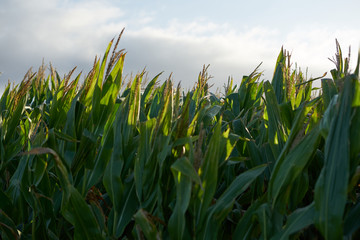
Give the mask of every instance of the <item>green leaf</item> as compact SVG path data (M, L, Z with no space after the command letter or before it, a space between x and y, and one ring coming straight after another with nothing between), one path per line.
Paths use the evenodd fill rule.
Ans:
M74 239L105 239L102 234L100 228L99 224L98 224L94 215L90 208L80 194L74 187L70 187L69 192L70 190L70 196L68 204L65 205L65 209L62 209L72 216L73 223L75 227Z
M151 169L152 173L151 176L146 175L146 170L145 165L148 163L153 151L152 143L154 136L154 130L156 122L156 119L152 119L147 121L140 124L140 138L138 152L140 153L136 156L134 166L134 175L136 190L137 195L140 201L142 200L143 196L143 188L146 181L148 177L153 178L153 173L154 169Z
M357 166L359 165L360 157L359 152L360 154L360 141L358 140L360 135L360 128L359 124L360 120L360 81L356 79L353 79L354 83L356 87L354 89L354 101L357 94L357 102L353 101L353 107L351 123L350 130L350 158L351 156L350 164L351 174L352 176Z
M152 240L160 239L160 235L157 230L155 225L150 219L148 214L145 210L141 209L139 209L137 213L134 216L135 221L138 226L139 224L139 226L147 239Z
M272 84L276 98L278 104L282 103L285 99L284 79L283 78L283 67L284 69L286 59L285 52L282 47L277 59L275 70L271 84Z
M31 166L32 174L32 184L36 186L38 186L44 175L48 164L44 158L43 158L37 157L39 158L32 158L32 168Z
M11 218L1 209L0 210L0 228L1 230L0 235L1 233L0 237L2 237L5 239L19 239L19 235L15 224Z
M123 162L121 154L114 152L121 150L121 149L114 147L114 151L105 170L103 179L103 183L106 190L113 204L116 211L120 212L121 207L119 204L119 199L121 199L123 191L123 185L121 179L121 173L123 166Z
M28 156L24 156L20 158L20 159L16 169L14 173L10 179L9 185L5 192L7 196L9 196L10 199L13 204L19 203L17 202L20 201L21 193L21 181L24 176L24 173L27 167Z
M87 168L92 169L94 166L95 152L97 145L97 140L95 135L86 129L84 129L84 130L81 137L80 143L76 151L76 153L73 159L72 158L71 169L74 175L75 174L85 165Z
M119 93L122 83L122 75L125 56L125 54L121 54L121 55L115 64L109 75L105 81L102 88L102 95L100 103L103 105L107 106L105 111L109 111L115 103L117 97ZM106 70L109 71L109 69Z
M133 83L132 84L130 92L127 98L128 102L127 101L128 104L126 110L129 112L127 113L128 119L128 124L132 126L135 126L139 118L140 102L140 91L141 83L143 75L137 75Z
M116 232L115 237L118 238L122 235L125 229L132 219L133 216L136 212L138 210L139 204L136 193L135 184L131 182L131 185L126 183L123 193L120 204L121 208L117 215L118 216L117 220L115 217L116 223L117 221Z
M0 113L2 114L7 108L7 104L9 97L10 88L11 84L9 83L6 87L0 99Z
M260 165L245 172L236 177L230 185L225 191L219 198L216 203L213 207L207 218L206 225L203 237L203 239L217 239L217 234L222 222L226 217L231 209L234 203L236 197L237 197L247 189L250 185L259 175L263 173L267 166L265 165Z
M166 82L166 86L164 89L163 97L162 101L163 103L162 108L157 118L158 119L156 129L160 128L162 133L164 136L168 136L170 134L171 130L171 123L173 111L172 106L172 101L173 97L172 92L172 84L170 80L169 80L167 81Z
M239 115L241 109L240 108L240 97L238 93L233 93L229 95L228 95L226 99L226 102L227 100L229 104L231 109L231 112L235 117Z
M271 238L271 240L282 240L289 239L290 235L295 233L303 229L312 224L313 224L316 214L315 209L315 205L316 204L312 203L304 208L300 208L295 211L288 217L287 222L283 230Z
M69 173L63 161L57 153L53 149L49 148L48 148L38 147L40 148L35 148L30 150L30 151L23 153L23 155L35 155L48 154L52 155L55 163L55 165L58 171L58 175L60 182L61 185L64 191L65 196L62 200L66 201L70 193L69 193L71 186L72 188L71 182Z
M0 209L7 213L9 215L12 211L13 209L14 211L14 207L13 204L8 196L0 189L0 200L1 198L0 205Z
M27 99L26 97L22 97L22 98L18 100L18 102L14 111L6 120L6 125L5 127L6 133L4 141L4 144L10 143L10 138L12 138L16 130L17 126L18 126L25 107L25 104Z
M344 221L344 235L350 239L355 232L355 231L359 230L360 226L359 215L360 217L360 201L359 201L354 205L352 207L347 214Z
M197 172L195 170L193 166L188 159L189 158L184 157L177 159L171 166L171 170L176 172L180 172L180 173L185 175L191 179L194 182L200 185L201 185L201 181L199 176Z
M221 117L219 121L216 125L208 146L207 151L205 154L204 161L199 171L201 172L201 178L203 186L198 195L200 198L200 206L198 207L197 224L199 227L204 226L205 216L206 218L206 212L209 206L213 199L217 186L218 169L219 159L221 155L221 142L222 138L221 129Z
M89 189L94 185L100 181L102 176L111 157L113 150L114 133L112 128L109 128L105 133L105 134L102 139L102 143L100 147L96 156L95 161L94 159L95 164L93 168L90 172L87 178L86 185L86 189L83 189L83 191Z
M233 235L234 239L242 239L246 240L249 239L253 239L252 233L256 227L258 225L257 224L254 217L258 208L259 208L262 203L263 205L263 197L258 199L253 203L252 203L250 207L246 209L245 213L237 224Z
M265 203L261 205L260 205L258 209L256 211L256 216L260 226L261 230L261 234L260 238L263 239L267 239L271 238L274 234L280 231L283 223L283 215L278 213L276 210L271 210L271 206L269 203Z
M341 94L336 113L331 121L331 125L328 137L327 136L325 147L325 162L319 178L316 183L315 190L315 206L318 213L316 224L325 238L328 239L337 239L342 238L343 232L343 217L345 206L347 199L347 192L349 177L349 160L350 156L349 137L350 123L351 119L352 93L353 86L351 77L346 77L344 80L344 88Z
M147 85L144 91L144 92L141 97L141 107L144 111L145 109L145 103L146 105L152 96L153 90L157 82L159 77L162 73L161 73L157 75L147 84Z
M318 146L320 138L319 128L315 128L301 140L301 142L292 149L286 156L283 161L277 161L273 170L270 181L269 186L269 191L272 197L273 201L273 207L278 204L279 204L281 208L285 208L286 204L288 203L289 193L293 184L296 179L302 172L314 153Z
M325 108L328 108L329 104L330 104L331 100L338 92L335 85L334 80L325 78L321 80L322 89L323 93L322 92L322 97L324 104Z
M101 106L102 92L103 80L105 71L106 63L108 55L109 52L113 42L113 39L108 45L108 46L104 54L103 59L101 65L99 69L96 68L97 71L95 73L96 83L94 87L94 91L92 97L92 115L93 125L98 126L102 117L103 113L101 111L100 104Z
M280 109L276 99L275 93L270 83L267 80L264 85L265 94L266 100L265 105L266 103L266 110L268 117L268 129L269 141L272 151L276 159L278 157L287 139L287 136L282 119L281 118Z
M172 215L169 220L168 226L169 232L171 239L183 239L185 226L186 225L185 214L189 205L192 187L191 180L200 181L199 177L196 173L193 167L185 156L184 157L177 160L171 167L176 187L176 204Z

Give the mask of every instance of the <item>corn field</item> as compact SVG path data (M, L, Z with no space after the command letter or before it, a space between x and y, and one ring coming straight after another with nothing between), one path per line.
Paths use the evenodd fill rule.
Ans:
M92 71L80 82L81 75L72 78L72 71L62 79L52 67L49 76L45 76L45 67L41 67L37 73L28 72L23 81L12 89L9 83L0 100L0 223L1 239L270 239L360 239L360 100L359 59L354 72L349 69L349 57L344 58L340 46L336 43L335 68L331 71L331 78L322 77L308 80L300 70L291 68L290 55L282 48L277 59L272 81L261 80L262 73L257 69L236 84L230 79L221 96L211 93L208 71L205 66L192 90L185 92L169 78L161 84L156 76L146 84L142 84L144 72L125 83L123 73L125 52L117 49L121 34L116 42L110 41L102 59L95 59ZM313 81L322 82L318 94L314 94Z

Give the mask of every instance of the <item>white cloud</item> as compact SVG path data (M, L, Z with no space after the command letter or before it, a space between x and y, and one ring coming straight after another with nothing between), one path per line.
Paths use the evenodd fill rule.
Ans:
M293 67L298 66L304 71L308 70L308 78L321 76L324 72L328 72L327 77L331 77L330 70L335 66L327 59L335 55L335 37L340 41L344 55L347 56L348 46L352 46L352 57L351 66L355 67L357 56L357 49L360 38L360 31L356 29L343 29L335 30L314 26L297 27L287 33L277 29L269 29L261 27L256 27L238 31L228 24L219 24L202 21L183 23L174 20L165 28L147 26L137 30L125 31L124 44L128 51L129 68L136 66L140 70L144 65L154 75L158 72L164 70L168 73L173 72L175 81L181 80L184 86L192 86L203 64L210 64L210 74L214 76L215 87L222 87L230 74L238 83L243 75L249 74L259 63L264 62L259 70L264 70L264 79L271 80L276 59L282 45L292 53Z
M89 71L95 55L101 54L110 39L123 28L109 29L108 26L114 26L114 22L119 25L126 25L120 20L124 14L122 10L109 4L104 1L82 1L78 2L62 1L57 0L53 1L40 0L34 1L8 1L3 4L7 7L0 10L1 35L0 36L0 50L2 54L0 61L0 72L4 72L0 79L3 84L9 79L17 82L21 80L27 69L33 66L35 69L41 64L43 57L46 63L52 62L59 71L64 74L70 70L76 65L80 66L80 70Z
M110 39L116 36L122 28L126 27L120 46L128 51L125 67L126 73L141 71L146 65L151 77L164 70L163 79L173 72L174 81L182 81L183 86L188 87L193 85L203 64L210 64L210 74L214 76L213 83L220 88L231 74L238 83L242 76L250 73L262 61L261 70L265 70L264 79L271 79L277 55L282 45L292 52L293 59L303 69L309 66L309 74L315 77L334 67L327 58L335 54L335 38L338 38L345 54L350 43L352 45L353 67L356 60L360 37L360 31L356 29L333 29L320 26L297 25L291 30L285 31L279 27L270 28L259 25L245 28L238 28L229 23L217 23L204 18L186 21L178 18L170 19L160 26L153 23L158 14L154 11L136 11L130 12L107 1L62 1L58 0L14 1L6 0L0 13L0 73L0 81L4 82L8 79L19 81L30 66L39 66L44 57L46 63L51 61L62 75L77 66L86 73L90 70L94 57L102 54Z
M183 85L188 86L192 86L196 79L198 73L201 69L203 64L210 64L210 74L214 76L214 82L217 87L222 86L227 80L228 76L233 75L235 79L240 80L243 74L249 74L260 62L264 62L262 67L268 69L272 69L276 56L280 50L281 45L276 42L277 31L264 29L259 27L242 32L237 32L228 25L224 24L218 24L201 21L197 22L181 23L177 21L172 21L167 28L158 28L148 26L138 30L125 31L124 44L129 53L127 57L130 62L130 67L135 65L144 66L155 75L157 71L165 70L168 74L172 71L175 81L182 81ZM272 70L270 70L267 75L271 76Z
M339 41L343 53L343 57L348 57L349 47L351 45L351 62L350 64L354 70L356 63L360 40L360 30L356 29L343 29L335 30L327 28L313 28L309 27L307 28L295 29L294 31L288 34L285 40L286 47L294 53L293 54L300 66L305 67L309 67L310 72L315 74L319 75L323 72L327 71L328 73L327 77L331 77L329 70L334 69L334 64L327 58L332 58L336 52L335 38Z

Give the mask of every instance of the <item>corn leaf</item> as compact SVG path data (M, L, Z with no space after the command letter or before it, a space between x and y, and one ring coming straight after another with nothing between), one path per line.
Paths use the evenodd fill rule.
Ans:
M217 239L217 234L222 223L228 214L232 207L234 203L236 197L237 197L248 188L251 183L261 174L263 173L267 166L265 165L260 165L245 172L236 177L230 185L220 197L212 208L207 218L206 225L203 237L203 239Z
M64 210L68 212L72 217L73 223L75 227L74 239L105 239L102 234L99 226L93 213L90 208L86 203L79 192L75 188L71 187L69 188L70 194L69 201Z
M358 221L358 218L360 214L360 202L358 201L357 203L353 205L349 212L347 214L344 220L344 236L348 237L350 240L352 236L360 227L360 221Z
M347 196L347 190L349 178L349 150L349 135L351 114L352 98L352 92L353 86L351 77L344 78L344 88L341 94L337 109L336 114L331 121L331 125L329 134L326 140L325 151L325 162L321 174L316 183L315 194L315 206L318 213L316 223L324 237L327 239L338 239L342 237L343 233L343 217Z
M282 103L285 99L284 79L283 76L283 69L285 65L286 58L285 56L285 52L282 47L281 50L278 56L272 81L271 85L272 84L276 98L278 104Z
M270 239L272 240L282 240L289 239L291 235L303 229L312 224L313 224L315 216L316 216L315 207L314 203L311 203L311 204L303 208L299 208L288 217L287 222L285 226L282 230L282 231L277 234Z
M11 218L1 209L0 210L0 224L1 234L0 236L4 239L18 239L20 238L15 224Z
M150 219L148 216L147 212L142 209L139 209L137 213L134 216L135 221L139 226L146 238L147 239L151 240L160 239L160 235L157 230L155 225Z
M266 100L266 109L268 117L268 126L269 142L275 158L277 158L281 151L284 146L287 137L281 116L279 106L276 100L276 96L271 84L267 81L264 85L265 94Z
M184 231L186 223L185 218L185 213L187 210L190 201L191 191L192 189L191 184L191 180L199 181L200 180L187 158L184 157L179 159L172 165L171 169L173 174L176 187L176 204L173 213L170 218L168 224L169 232L171 239L183 239L184 235Z
M201 189L199 194L200 198L200 205L198 209L198 214L197 223L199 227L204 226L205 216L206 218L206 212L214 196L217 184L218 168L218 164L221 153L221 147L220 143L222 139L221 130L221 118L215 127L213 135L209 143L208 150L205 155L204 162L201 167L200 172L201 170L201 178L203 186L203 189Z
M138 202L135 189L135 186L132 182L131 186L130 184L126 184L124 188L123 195L122 195L120 204L121 208L119 212L117 214L118 218L117 219L115 215L115 222L117 222L115 234L115 237L118 238L122 235L125 229L131 221L133 219L133 215L137 212L139 206L139 202Z
M314 153L319 143L320 137L318 128L314 128L312 132L305 136L298 145L287 154L284 160L277 162L274 168L273 173L270 180L269 187L270 193L272 197L273 201L273 208L278 202L284 208L288 202L288 198L287 194L289 193L294 182L297 177L301 174L311 157Z

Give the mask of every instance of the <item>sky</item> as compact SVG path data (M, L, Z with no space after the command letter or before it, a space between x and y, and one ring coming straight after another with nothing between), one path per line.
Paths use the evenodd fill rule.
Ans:
M271 80L277 56L282 46L292 54L293 67L297 66L308 73L308 78L321 76L332 69L334 65L329 59L335 55L335 38L339 41L345 55L351 45L351 65L354 70L360 43L359 17L360 1L356 0L335 1L331 0L304 0L300 1L278 0L239 1L231 0L216 1L212 0L194 0L190 1L160 0L149 1L131 0L0 0L0 93L8 81L19 83L30 67L35 72L43 62L49 67L50 62L62 77L77 65L76 74L82 72L82 80L91 69L95 56L102 57L109 42L125 28L119 47L124 48L127 53L123 72L128 75L140 72L145 68L150 79L162 71L161 80L166 80L171 73L173 81L189 89L194 85L203 66L210 64L209 73L213 78L209 81L216 88L222 88L230 76L239 84L243 75L248 75L262 62L260 69L263 73L262 80Z

